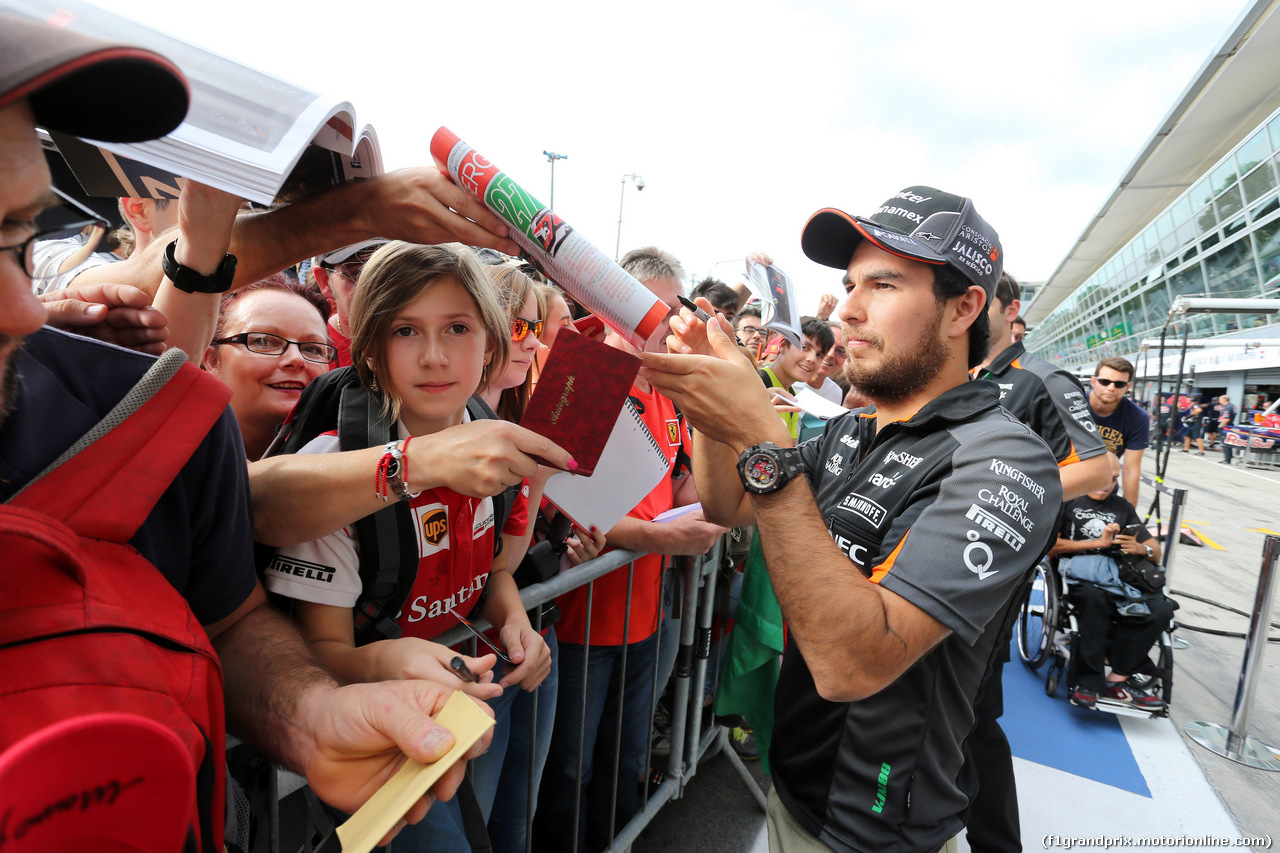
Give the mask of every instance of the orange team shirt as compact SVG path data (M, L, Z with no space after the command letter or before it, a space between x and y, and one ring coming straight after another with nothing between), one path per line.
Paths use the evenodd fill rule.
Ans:
M649 554L636 560L633 580L631 616L628 634L623 636L628 570L625 565L595 581L591 628L591 644L600 646L639 642L648 638L657 630L662 611L661 591L662 555ZM690 437L683 420L678 419L674 403L655 391L642 392L633 385L629 393L646 425L667 457L669 465L674 465L680 448L690 453ZM585 641L586 587L580 587L556 599L562 615L556 626L559 641L582 645ZM671 476L666 476L627 516L648 521L673 507L674 483Z

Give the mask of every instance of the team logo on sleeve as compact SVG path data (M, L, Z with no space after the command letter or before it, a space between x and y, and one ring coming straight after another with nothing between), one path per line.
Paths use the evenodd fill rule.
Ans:
M267 571L332 584L335 571L332 567L284 555L277 555L268 567Z
M674 447L678 447L682 445L680 431L680 427L678 419L670 419L665 422L669 446Z
M420 556L427 556L449 549L449 521L447 508L440 502L412 509L416 522L416 527Z

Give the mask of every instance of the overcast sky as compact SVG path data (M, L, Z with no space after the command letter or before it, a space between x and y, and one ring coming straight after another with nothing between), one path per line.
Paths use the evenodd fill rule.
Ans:
M904 186L922 183L973 197L980 213L1002 234L1008 271L1025 280L1043 280L1053 271L1166 112L1246 5L1242 0L1087 0L1071 3L986 2L754 2L540 3L371 0L353 3L222 0L213 4L165 0L99 0L99 4L312 89L352 101L360 121L375 125L389 169L430 162L428 142L436 127L446 125L546 203L551 171L543 150L569 155L555 166L555 209L576 229L612 255L616 238L622 174L639 173L648 185L642 193L628 184L622 214L622 250L652 243L673 252L699 278L718 262L763 249L797 282L805 310L813 310L819 292L837 292L840 274L809 262L799 249L799 234L810 213L828 205L867 215Z

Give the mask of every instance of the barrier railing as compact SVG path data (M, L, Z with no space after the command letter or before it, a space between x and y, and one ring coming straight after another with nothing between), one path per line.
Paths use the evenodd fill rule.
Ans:
M680 798L703 760L722 751L763 813L766 797L738 756L729 747L728 730L711 719L704 719L703 700L711 651L717 580L726 545L723 536L705 557L680 561L682 590L678 643L673 671L669 674L672 690L670 749L660 784L651 791L648 782L653 767L645 773L638 810L623 826L616 827L613 819L619 794L617 773L612 774L609 816L610 851L625 851L667 803ZM576 589L586 586L586 627L580 694L572 697L560 692L560 703L577 702L580 723L585 723L588 685L587 673L593 648L590 644L591 612L598 604L595 599L595 580L622 568L628 572L627 593L617 618L624 626L624 637L630 623L634 586L635 561L645 555L634 551L616 550L520 591L523 603L533 616L533 628L542 631L542 605ZM612 732L611 762L596 765L595 778L601 778L601 770L618 766L623 738L621 708L625 706L626 669L628 665L624 646L616 696L618 723ZM529 750L529 795L525 804L497 803L495 807L523 809L527 852L536 848L533 825L535 778L534 758ZM662 632L660 627L650 676L651 706L656 704L669 675L660 671ZM474 636L461 625L435 639L444 645L475 644ZM575 794L580 804L583 785L584 724L579 726ZM538 727L536 692L528 742L533 745ZM651 715L647 719L646 754L652 757L653 743ZM322 834L324 828L314 825L309 814L305 837ZM278 814L266 816L275 842ZM581 831L575 833L568 853L577 853ZM580 828L585 817L575 806L575 822ZM489 626L481 620L474 624L481 631ZM281 848L274 842L267 848L274 852ZM281 770L281 778L298 778Z

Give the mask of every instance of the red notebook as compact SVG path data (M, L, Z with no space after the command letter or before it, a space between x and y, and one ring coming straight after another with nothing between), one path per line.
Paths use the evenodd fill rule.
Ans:
M568 451L578 465L577 474L589 476L594 471L641 365L640 358L577 334L563 334L557 337L521 421L520 425L550 439Z

